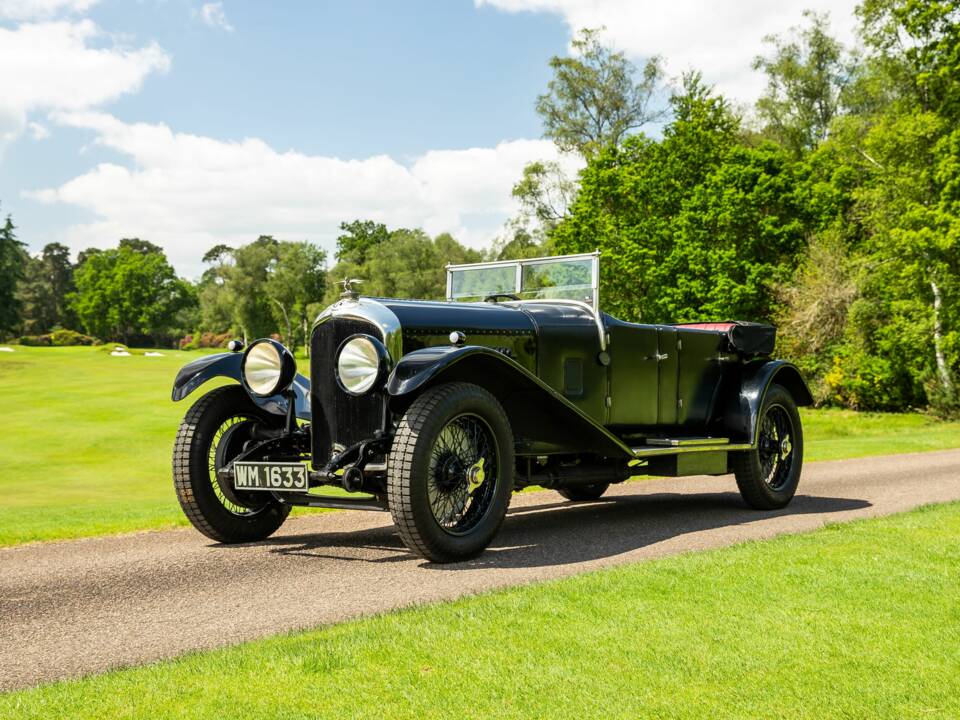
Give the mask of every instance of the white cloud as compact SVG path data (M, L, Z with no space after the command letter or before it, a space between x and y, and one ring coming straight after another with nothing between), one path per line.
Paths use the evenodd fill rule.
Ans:
M216 243L244 244L263 232L289 239L308 238L331 249L341 221L363 218L386 222L389 226L423 227L432 234L448 231L474 246L487 245L516 206L510 191L528 161L558 157L552 142L540 140L508 140L492 148L429 151L407 166L383 155L354 160L276 151L258 138L231 142L173 131L164 124L128 124L104 113L65 113L56 117L57 122L95 131L98 143L128 156L130 166L106 162L58 187L26 194L44 203L64 203L87 209L97 217L94 222L70 228L64 240L73 248L114 245L120 237L137 236L161 244L180 271L194 276L200 272L203 252ZM580 162L570 157L561 159L572 169Z
M19 21L48 19L65 13L83 13L98 2L98 0L0 0L0 20L10 20Z
M228 20L222 2L210 2L202 5L199 11L195 11L195 15L205 24L211 27L221 29L231 33L234 29Z
M28 125L28 129L32 138L35 140L43 140L49 137L50 135L48 128L41 124L36 122L30 122Z
M155 42L139 48L128 48L114 44L102 47L103 34L91 20L81 20L76 22L62 21L20 25L13 29L0 27L0 75L3 79L0 95L0 142L13 139L23 131L31 113L61 110L80 110L93 107L139 89L145 77L151 72L167 70L170 59Z
M509 12L545 12L560 15L573 33L583 27L606 27L606 38L616 47L635 57L664 56L669 72L674 76L691 69L702 71L706 79L729 97L744 101L754 100L765 86L761 73L751 71L753 57L768 51L761 39L768 34L780 34L801 23L804 9L830 13L833 31L845 43L852 43L856 23L853 12L859 0L732 0L724 2L700 0L671 0L667 2L636 0L474 0L477 6L489 5Z

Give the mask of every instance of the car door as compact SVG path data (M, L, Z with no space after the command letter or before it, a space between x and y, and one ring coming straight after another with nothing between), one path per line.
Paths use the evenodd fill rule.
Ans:
M714 413L722 375L722 350L725 341L723 333L694 329L686 329L680 328L677 340L679 363L677 410L676 422L690 431L695 431L706 428Z
M679 371L678 332L676 328L667 326L658 326L657 331L658 346L657 363L658 410L656 425L661 426L675 425L678 420L679 386Z
M657 425L659 412L658 405L659 364L658 357L660 352L657 326L624 322L607 316L606 325L610 341L608 349L610 378L610 414L609 425L625 430L636 428L648 428Z

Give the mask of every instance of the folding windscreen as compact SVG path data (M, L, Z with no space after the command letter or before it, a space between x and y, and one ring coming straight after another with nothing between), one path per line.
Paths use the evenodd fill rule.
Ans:
M599 303L598 291L599 279L599 252L587 254L457 265L447 265L447 299L451 301L480 301L495 295L511 295L521 300L548 299L563 299L584 302L597 311Z

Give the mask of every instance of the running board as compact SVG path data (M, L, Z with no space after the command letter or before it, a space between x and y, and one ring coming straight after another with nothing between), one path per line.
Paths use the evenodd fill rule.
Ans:
M284 504L307 507L375 511L388 511L387 505L373 498L359 498L328 496L299 493L276 493L277 498Z
M682 438L648 438L645 445L631 448L636 458L644 458L702 452L725 452L751 450L753 446L748 443L730 443L729 438L700 437L686 437Z

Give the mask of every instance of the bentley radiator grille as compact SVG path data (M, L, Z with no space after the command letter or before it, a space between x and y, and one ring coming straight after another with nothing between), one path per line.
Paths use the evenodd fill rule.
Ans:
M335 375L336 353L342 342L348 337L362 332L382 339L382 334L374 324L365 321L333 317L314 328L311 340L311 405L313 421L312 438L313 466L322 467L335 451L372 437L381 426L384 401L382 395L376 392L358 396L348 394L339 386Z

